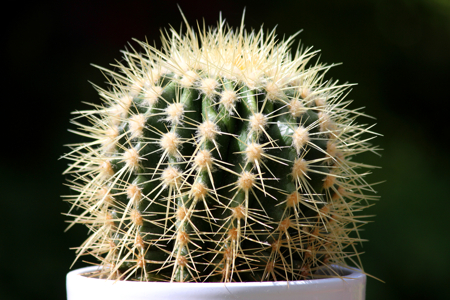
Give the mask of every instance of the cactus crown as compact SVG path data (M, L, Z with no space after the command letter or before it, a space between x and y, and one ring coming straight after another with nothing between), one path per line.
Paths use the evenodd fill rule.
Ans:
M185 35L170 29L162 38L163 49L159 51L145 42L138 42L142 50L123 51L123 60L115 65L116 71L99 68L108 75L109 89L96 87L104 103L77 113L72 122L79 128L74 133L89 138L88 142L69 145L72 150L64 157L72 162L64 173L73 175L69 185L77 194L66 197L73 206L68 215L74 218L71 224L84 224L89 228L90 236L77 250L78 257L89 254L99 259L103 267L100 276L116 279L183 281L210 281L295 280L319 277L318 268L351 263L360 266L355 244L361 241L357 230L366 222L355 214L369 205L368 201L374 199L372 187L363 178L371 167L351 160L354 155L367 151L376 152L376 148L367 142L377 134L370 131L370 126L357 124L355 119L364 114L347 108L351 101L343 100L350 85L327 80L323 77L330 66L309 63L316 53L309 48L291 54L290 49L294 36L278 42L274 32L246 31L243 25L235 31L220 19L217 28L201 29L197 33L188 26Z

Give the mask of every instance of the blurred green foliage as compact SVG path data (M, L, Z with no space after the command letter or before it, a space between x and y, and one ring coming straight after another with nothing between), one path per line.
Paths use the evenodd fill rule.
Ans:
M446 0L417 0L267 1L160 1L110 1L104 3L81 1L41 2L8 10L2 43L4 75L2 96L4 112L1 175L2 205L0 257L2 261L0 276L0 299L13 299L63 299L65 294L64 280L75 255L69 248L79 245L87 235L83 228L75 228L64 234L66 217L61 214L69 208L58 195L70 193L61 174L67 162L57 159L67 150L61 145L77 141L78 137L67 132L71 111L88 108L81 101L100 102L88 80L101 85L106 81L90 63L105 66L120 58L120 52L133 38L153 40L159 46L159 30L171 24L178 29L181 19L176 3L180 5L191 24L204 18L206 25L215 25L220 11L230 24L238 26L245 5L247 26L257 28L264 23L264 28L271 29L276 25L280 37L304 30L299 36L304 45L322 49L321 62L344 63L330 70L329 77L358 84L347 98L354 99L354 107L364 106L367 114L375 116L377 120L359 120L378 123L374 130L384 135L373 142L383 147L382 158L371 154L359 159L382 167L368 177L371 182L386 181L378 186L380 201L368 211L373 222L364 227L363 237L371 240L362 246L364 267L368 273L384 281L368 280L367 299L444 299L450 264L447 213L450 209L450 198L444 189L450 180L449 171L450 164L446 142L450 136L446 113L450 112L448 81L450 66L450 2ZM74 267L84 266L80 261Z

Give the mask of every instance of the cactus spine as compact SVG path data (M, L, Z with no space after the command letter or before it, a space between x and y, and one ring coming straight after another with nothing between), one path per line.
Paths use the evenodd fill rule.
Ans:
M330 66L309 63L316 53L309 48L291 55L290 50L294 37L278 42L274 32L248 32L242 27L236 32L221 20L215 29L203 29L197 34L189 26L185 35L172 30L162 38L163 50L158 50L144 42L138 42L144 51L124 51L123 60L115 65L117 72L101 68L109 80L109 89L96 87L105 104L78 113L72 122L79 128L73 132L91 139L85 143L68 145L72 150L64 157L72 162L65 173L73 175L69 185L77 194L67 197L72 206L68 215L74 218L71 224L84 224L90 229L90 236L77 250L78 257L88 254L98 257L103 267L100 276L115 279L182 281L236 281L297 280L318 277L315 272L318 268L332 264L345 265L348 260L359 266L358 254L353 245L361 241L356 231L366 222L356 215L374 198L372 187L362 178L367 174L360 171L371 167L351 160L354 155L367 151L377 152L368 142L375 135L368 126L356 124L355 119L363 113L347 109L349 102L343 98L350 85L326 80L324 76Z

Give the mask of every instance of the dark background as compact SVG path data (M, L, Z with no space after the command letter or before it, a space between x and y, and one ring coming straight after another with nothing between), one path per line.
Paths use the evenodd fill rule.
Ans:
M354 99L354 107L365 107L365 113L377 117L375 130L384 135L374 142L384 149L381 157L366 155L357 159L382 167L367 179L372 182L387 180L377 188L382 199L366 213L377 216L364 229L363 236L371 241L364 244L362 260L366 271L386 283L368 278L367 299L444 299L448 291L449 248L448 219L450 204L448 193L450 161L448 155L450 99L449 95L450 47L450 0L414 0L266 1L131 1L79 1L41 2L3 10L2 53L1 66L3 75L1 96L2 102L2 160L0 165L1 203L0 214L0 299L65 299L65 276L74 258L74 252L68 248L80 245L86 236L85 228L75 228L64 234L66 217L61 214L69 209L59 196L70 192L62 175L68 161L57 159L68 150L61 145L78 141L78 137L68 132L71 111L88 108L82 101L99 103L98 96L87 80L105 87L103 75L89 63L106 67L122 56L120 52L132 38L154 40L159 46L159 30L171 24L178 29L182 21L176 2L180 5L191 25L204 18L206 25L215 25L220 11L232 26L238 26L245 6L247 28L276 28L280 37L304 30L298 37L304 45L323 50L320 61L328 63L344 63L330 71L327 76L358 84L347 98Z

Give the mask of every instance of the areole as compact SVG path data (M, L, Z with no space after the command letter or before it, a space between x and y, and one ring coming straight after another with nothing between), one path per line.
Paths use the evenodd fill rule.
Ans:
M210 283L148 282L126 281L119 281L91 278L81 275L95 271L98 267L86 267L69 272L67 276L67 300L97 300L101 299L116 300L123 299L132 300L163 299L191 300L208 300L241 299L250 300L254 299L261 300L277 299L290 300L365 300L365 293L366 275L355 269L337 267L333 268L340 271L342 278L329 278L284 282L286 281L272 282Z

